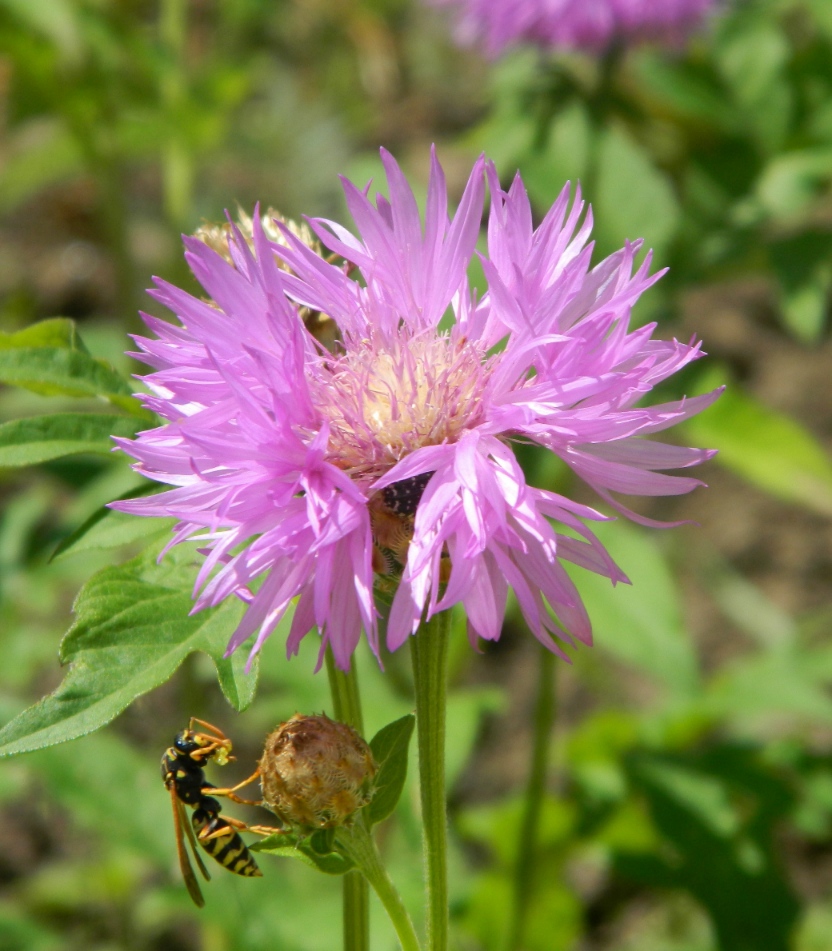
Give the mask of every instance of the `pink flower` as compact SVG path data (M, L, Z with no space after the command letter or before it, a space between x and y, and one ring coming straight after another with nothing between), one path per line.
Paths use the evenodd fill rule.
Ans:
M597 54L614 45L648 40L677 45L702 24L710 12L716 8L718 0L429 0L432 4L451 7L458 12L458 36L461 42L481 44L488 56L497 57L508 46L526 42L548 49L578 49Z
M655 496L687 493L701 482L660 472L703 463L712 453L642 439L706 408L718 393L646 408L636 405L654 386L702 354L698 345L652 339L653 325L629 330L631 306L660 275L649 275L650 255L636 268L639 241L590 268L591 214L566 187L537 230L520 176L505 193L490 162L477 160L455 216L449 220L444 174L433 154L424 227L412 192L393 157L382 151L391 200L343 183L358 235L335 222L315 218L309 223L331 259L284 227L282 242L269 241L256 214L251 241L237 229L229 241L230 263L197 239L186 239L188 263L211 299L205 302L159 279L153 294L178 317L179 325L145 316L154 338L137 338L141 359L153 367L144 403L166 422L118 445L137 460L136 471L174 487L162 494L115 504L121 511L180 519L171 544L199 538L206 556L195 584L195 611L237 594L249 607L229 643L229 653L254 635L253 656L297 598L288 644L290 655L314 626L345 670L363 629L375 653L379 648L375 591L392 595L386 642L394 650L416 632L422 618L463 603L472 641L500 637L509 585L535 637L563 657L562 644L591 643L591 621L562 563L567 561L620 582L627 579L586 524L606 517L562 495L528 485L511 446L518 441L537 443L555 453L615 509L644 524L609 493ZM465 278L480 230L486 178L492 195L485 269L489 290L479 301ZM301 320L312 311L327 314L340 328L340 344L333 353L320 346Z

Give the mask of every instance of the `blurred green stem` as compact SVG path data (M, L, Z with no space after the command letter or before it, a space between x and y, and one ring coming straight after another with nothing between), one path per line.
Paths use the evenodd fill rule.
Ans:
M159 20L159 36L168 60L161 77L160 92L168 124L168 133L162 155L163 202L166 216L173 225L187 230L190 224L193 184L193 162L187 142L181 131L181 126L187 95L187 82L184 60L187 31L187 0L161 0Z
M342 878L343 925L343 941L344 951L369 951L370 942L369 911L369 892L367 878L360 871L349 871ZM357 676L354 659L349 673L337 668L331 649L326 650L326 662L335 719L348 724L363 735L363 720Z
M450 612L445 611L436 615L421 626L415 636L410 637L416 706L416 717L419 753L419 770L424 852L427 883L427 951L447 951L449 924L447 868L447 821L445 779L445 745L448 643Z
M539 651L537 695L535 704L533 745L523 811L516 849L512 886L512 915L508 934L507 951L521 951L524 942L529 909L534 888L535 861L541 813L545 795L551 733L554 725L556 704L555 677L555 655L541 645Z

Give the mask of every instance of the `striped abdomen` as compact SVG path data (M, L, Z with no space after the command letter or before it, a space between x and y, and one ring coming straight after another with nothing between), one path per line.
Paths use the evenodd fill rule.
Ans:
M223 867L236 874L249 877L261 876L262 873L238 832L232 829L214 838L206 839L201 836L207 836L216 830L228 826L228 822L217 813L211 812L201 806L192 813L192 824L200 845Z

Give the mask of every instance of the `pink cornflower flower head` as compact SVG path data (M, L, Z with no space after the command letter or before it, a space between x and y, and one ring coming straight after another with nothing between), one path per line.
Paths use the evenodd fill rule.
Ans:
M255 213L252 247L237 229L229 238L230 263L200 240L185 238L189 265L211 299L207 303L159 279L152 294L176 314L179 326L145 315L154 338L137 337L141 359L152 366L144 403L166 422L117 445L137 460L136 471L174 487L162 494L113 504L123 512L180 519L170 545L197 538L206 557L195 582L196 611L236 594L249 604L228 651L254 636L253 657L297 598L286 649L290 655L314 626L345 670L364 630L374 652L380 653L375 592L384 587L391 598L386 644L396 650L428 617L462 602L467 613L470 639L496 640L501 632L509 585L534 636L554 652L592 639L589 617L563 563L569 562L618 582L627 580L587 524L607 517L588 506L527 483L511 446L518 441L535 443L555 453L617 511L648 525L609 493L655 496L688 493L701 482L659 471L701 464L712 452L643 440L706 408L718 393L643 408L636 405L654 386L701 355L699 344L652 339L653 325L629 329L631 306L661 275L649 275L650 255L636 268L637 241L591 268L591 213L567 185L538 228L520 177L504 192L492 164L477 160L454 218L449 218L444 173L432 154L424 227L412 192L394 159L382 150L390 200L343 182L357 235L332 220L309 220L329 259L284 228L282 243L270 241ZM480 229L486 178L491 192L487 255L482 258L489 290L478 300L465 278ZM307 331L301 315L311 310L327 314L340 328L340 348L329 353Z
M701 25L717 5L718 0L428 0L434 5L452 7L458 14L457 37L462 44L479 44L490 57L498 57L507 47L528 42L544 49L581 50L597 55L614 46L649 41L678 46Z

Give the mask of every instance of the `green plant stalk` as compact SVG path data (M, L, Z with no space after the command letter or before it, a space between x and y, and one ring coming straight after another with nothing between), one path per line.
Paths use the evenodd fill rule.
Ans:
M369 902L368 880L361 871L349 871L342 877L343 951L369 951L370 943ZM363 718L356 670L354 660L349 672L344 672L337 667L331 649L326 650L326 662L335 718L351 726L363 735Z
M450 612L441 612L422 625L415 636L410 638L414 682L419 759L420 794L422 811L423 842L427 887L427 946L430 951L446 951L448 944L449 921L447 863L447 815L445 781L445 749L448 639Z
M382 862L377 848L371 834L361 821L349 827L345 826L337 829L335 837L336 846L341 853L353 860L363 875L373 888L386 911L394 927L403 951L420 951L420 945L410 917Z
M170 129L161 156L164 208L169 221L177 227L188 227L191 210L194 174L193 159L186 140L178 130L177 114L184 110L187 97L187 79L184 59L187 30L187 0L162 0L159 15L159 36L169 60L160 82L161 99L166 111Z
M539 651L537 695L535 704L533 745L522 816L517 843L512 883L512 910L506 951L519 951L523 948L530 904L534 886L535 860L541 813L545 795L551 733L555 720L556 699L555 684L555 655L541 645Z

